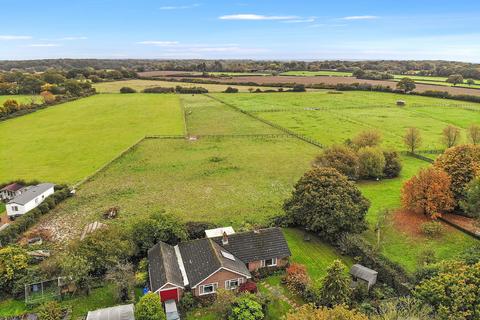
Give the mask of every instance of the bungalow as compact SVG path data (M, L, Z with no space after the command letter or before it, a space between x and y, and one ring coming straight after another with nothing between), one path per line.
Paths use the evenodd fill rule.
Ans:
M154 292L159 294L162 301L173 300L179 301L184 291L188 289L196 296L203 296L215 293L220 288L230 290L236 289L242 284L252 278L251 272L256 271L263 267L282 266L286 265L291 254L281 229L277 228L270 228L247 232L230 234L225 233L219 237L199 239L180 243L175 247L161 242L150 249L148 253L149 267L150 289Z
M19 195L15 197L6 204L7 215L11 218L24 214L38 206L42 202L49 196L54 193L54 184L50 183L42 183L35 186L30 187Z
M23 185L24 184L16 183L12 183L0 189L0 200L5 201L10 200L19 195L28 188Z

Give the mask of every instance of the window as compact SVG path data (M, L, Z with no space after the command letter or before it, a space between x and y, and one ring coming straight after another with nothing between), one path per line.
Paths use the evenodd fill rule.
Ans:
M262 260L262 267L272 267L277 265L277 258L274 258L270 259Z
M218 283L211 283L213 284L209 284L200 286L200 295L203 295L215 293L218 286Z
M243 279L241 278L237 278L239 279L233 279L225 281L225 288L229 290L233 290L238 288L243 282Z
M18 206L12 206L12 211L19 211L18 208Z

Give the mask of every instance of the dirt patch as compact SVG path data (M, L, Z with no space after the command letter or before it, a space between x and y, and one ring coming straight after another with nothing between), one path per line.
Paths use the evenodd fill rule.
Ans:
M474 219L458 215L452 214L445 214L441 217L445 220L449 221L449 222L457 225L464 229L465 229L473 233L480 234L480 223Z
M380 80L369 80L357 79L353 77L323 76L249 76L237 76L235 77L224 77L206 78L198 77L199 80L211 81L213 80L222 83L227 83L232 82L243 83L252 82L264 85L275 83L294 83L307 85L324 83L325 84L341 84L364 83L368 83L374 85L390 86L392 88L396 87L396 81ZM429 90L442 91L446 91L453 95L458 95L462 94L469 95L480 96L480 89L474 89L453 87L416 83L417 87L415 91L422 92ZM180 76L182 72L175 71L176 74L171 71L154 71L147 73L142 73L141 76L155 76L159 77L164 76L174 76L180 79L184 77Z
M398 210L393 213L393 224L396 230L398 230L413 237L424 237L421 229L421 225L432 220L423 214L411 212L404 210Z

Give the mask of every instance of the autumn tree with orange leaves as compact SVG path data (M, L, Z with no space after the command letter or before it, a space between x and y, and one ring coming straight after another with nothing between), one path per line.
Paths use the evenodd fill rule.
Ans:
M423 169L415 176L404 183L402 190L402 203L405 209L425 214L434 219L438 217L442 213L453 209L455 203L452 191L450 190L451 184L451 177L444 171L431 166L430 168Z

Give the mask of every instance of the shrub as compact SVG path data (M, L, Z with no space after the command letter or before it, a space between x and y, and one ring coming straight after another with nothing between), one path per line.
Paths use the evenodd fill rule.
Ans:
M359 163L359 171L360 177L367 179L378 179L383 177L384 170L386 163L386 161L383 153L380 149L371 147L363 147L358 151Z
M39 308L38 308L36 313L38 317L39 320L58 320L62 319L62 311L60 305L57 301L51 301L43 303Z
M238 93L239 90L237 88L229 87L231 86L227 87L225 91L223 92L226 93Z
M141 297L139 301L135 306L135 320L166 320L166 316L161 302L158 294L151 292Z
M358 156L355 151L350 148L346 146L332 146L326 150L314 160L314 164L323 167L330 167L335 169L346 176L350 179L354 180L358 179L359 172L359 161Z
M315 232L322 238L330 241L334 241L340 237L342 233L362 233L366 228L365 216L371 203L365 198L354 184L348 181L346 177L333 168L323 168L315 167L306 173L296 184L294 190L290 199L285 202L284 209L293 222L304 227L309 231Z
M182 296L182 297L179 303L179 307L182 312L186 312L191 310L197 307L197 303L191 292L185 292Z
M228 316L228 320L259 320L264 319L265 315L263 311L263 308L260 302L258 302L254 295L250 294L241 294L233 303L231 309Z
M307 287L310 283L310 279L307 272L306 267L303 265L294 263L287 267L285 276L284 276L283 280L287 287L298 294L302 294Z
M355 137L352 140L354 146L358 149L365 147L374 147L380 145L382 141L382 136L380 132L376 130L368 130L360 133Z
M174 88L158 87L150 87L152 88L147 88L143 90L143 93L174 93L175 91L175 89Z
M295 84L292 89L293 92L304 92L306 91L305 86L306 85L300 84Z
M313 306L315 305L307 304L293 310L286 316L286 320L311 320L315 319L322 320L368 320L369 318L365 315L355 310L349 310L346 306L340 305L333 308L327 308L323 307L318 309Z
M394 178L399 176L402 169L402 165L401 163L399 154L395 151L384 151L383 153L385 160L385 166L383 170L383 176L387 178Z
M205 230L217 228L218 226L219 225L209 222L200 222L190 221L185 224L186 231L190 240L203 238L206 236L205 231Z
M138 92L136 90L130 87L123 87L120 89L120 93L125 94L134 93Z
M427 222L422 224L421 227L422 233L428 237L432 238L441 236L444 232L444 229L443 224L437 221L430 221L432 222Z
M480 218L480 178L477 177L467 185L465 199L460 202L460 206L464 212L466 216L474 218Z
M330 307L335 305L348 304L350 301L351 290L350 285L350 278L347 274L346 270L346 266L339 260L335 260L327 269L327 274L323 280L319 291L317 304Z

